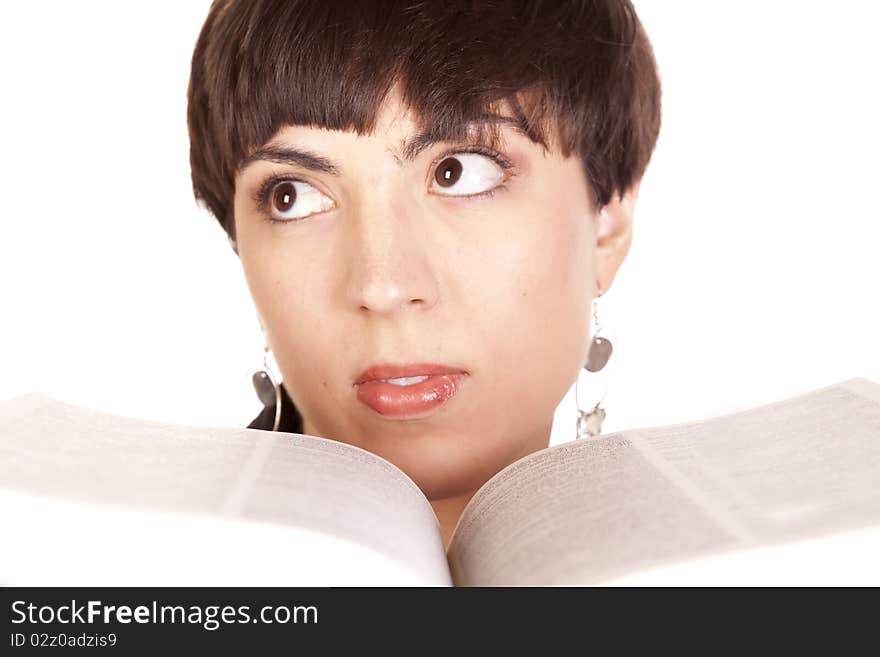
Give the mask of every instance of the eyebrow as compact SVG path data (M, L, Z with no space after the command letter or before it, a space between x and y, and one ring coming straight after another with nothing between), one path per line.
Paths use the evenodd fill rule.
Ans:
M245 158L239 168L239 172L242 172L255 162L262 161L285 165L296 165L305 169L338 177L343 167L340 163L311 151L275 142L271 142ZM407 140L403 140L400 154L394 153L399 163L411 162L423 151L434 144L449 140L425 130L416 133ZM468 123L467 126L485 123L491 123L509 126L522 135L529 136L519 118L501 115L486 115Z

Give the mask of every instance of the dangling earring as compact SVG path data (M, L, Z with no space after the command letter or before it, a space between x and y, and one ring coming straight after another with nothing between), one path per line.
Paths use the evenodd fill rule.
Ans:
M597 335L601 329L599 325L596 307L598 299L594 298L593 303L593 316L595 327L592 333L593 337L589 347L587 362L583 369L592 372L596 372L602 369L609 360L612 350L612 345L610 341ZM606 415L605 409L600 406L605 394L589 413L584 412L580 407L577 394L579 377L576 383L575 400L579 415L576 423L577 433L576 438L598 436L601 432L601 427ZM599 289L598 297L603 294Z
M274 405L275 411L275 416L272 431L277 431L281 421L281 410L282 406L280 385L277 378L272 375L272 371L267 361L269 349L267 344L264 348L263 363L263 369L256 372L252 375L252 380L255 391L265 409Z

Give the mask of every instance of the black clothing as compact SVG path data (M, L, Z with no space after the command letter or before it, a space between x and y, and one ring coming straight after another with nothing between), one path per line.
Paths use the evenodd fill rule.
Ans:
M282 382L281 387L281 403L282 407L281 418L278 431L294 433L303 433L303 421L302 417L290 398ZM267 430L271 430L273 426L275 418L275 405L264 407L262 412L249 424L247 428L251 428Z

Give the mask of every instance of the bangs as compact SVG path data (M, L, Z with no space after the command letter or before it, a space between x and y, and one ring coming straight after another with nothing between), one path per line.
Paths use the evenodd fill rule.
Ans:
M501 126L484 118L501 115L514 117L522 133L545 149L558 151L565 157L579 153L596 203L605 204L615 190L621 193L644 172L659 130L659 87L650 46L628 1L495 2L404 2L300 1L270 0L247 2L215 0L194 51L188 110L194 190L234 239L231 211L235 172L243 161L284 126L310 126L372 135L385 100L396 91L423 133L436 140L498 142Z

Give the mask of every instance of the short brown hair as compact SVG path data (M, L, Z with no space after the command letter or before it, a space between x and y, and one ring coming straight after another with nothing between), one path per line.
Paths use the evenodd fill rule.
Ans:
M629 0L549 0L528 2L463 0L366 2L355 0L214 0L195 46L188 90L188 122L193 190L233 240L236 236L233 212L234 180L240 163L284 125L305 125L370 134L383 99L395 84L401 85L404 103L414 111L421 128L444 140L460 140L468 123L507 104L530 138L548 149L551 134L565 158L578 151L595 202L600 207L641 179L654 148L660 128L660 83L652 47ZM497 127L487 123L480 135L496 140Z

